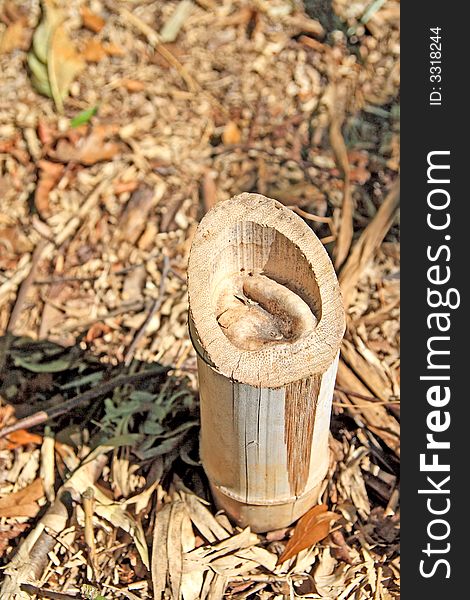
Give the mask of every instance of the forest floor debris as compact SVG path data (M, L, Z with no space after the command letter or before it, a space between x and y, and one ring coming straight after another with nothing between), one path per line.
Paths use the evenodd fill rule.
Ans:
M0 420L0 596L15 598L158 598L277 598L386 599L399 597L399 257L398 173L399 169L399 1L334 0L331 14L312 15L312 3L284 0L168 1L50 0L46 2L9 0L0 7L0 312ZM320 238L336 263L347 306L347 326L333 407L330 469L319 506L296 526L263 534L238 529L213 507L197 451L198 413L196 358L187 333L186 264L197 221L217 202L244 191L258 192L281 201L301 215Z

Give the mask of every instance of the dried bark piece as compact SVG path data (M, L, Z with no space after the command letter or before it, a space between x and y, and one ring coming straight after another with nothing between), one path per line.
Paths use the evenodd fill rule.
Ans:
M158 201L158 196L153 188L145 185L142 185L132 194L124 209L119 221L119 226L116 231L117 239L121 241L125 240L134 245L145 230L150 212Z
M222 136L222 140L225 145L235 145L240 143L241 139L241 134L240 130L237 125L234 121L229 121L226 125L223 132Z
M80 10L83 26L93 32L98 33L102 30L105 25L106 21L99 15L90 10L87 6L83 6Z

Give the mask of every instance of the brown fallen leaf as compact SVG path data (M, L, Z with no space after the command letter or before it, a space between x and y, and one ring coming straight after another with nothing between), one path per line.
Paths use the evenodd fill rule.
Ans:
M109 141L109 138L118 132L119 127L112 125L95 125L91 130L88 135L78 137L74 143L64 138L60 139L54 151L49 152L51 157L63 163L73 162L88 165L113 158L121 149L120 143Z
M63 101L68 94L69 88L78 73L82 71L85 66L85 62L72 45L71 41L63 27L59 26L52 34L48 53L47 62L49 81L53 98L59 112L63 112Z
M87 6L83 6L80 10L83 26L91 31L95 33L99 33L103 28L106 22L103 18L90 10Z
M57 184L61 178L64 171L64 165L44 160L40 160L38 163L39 171L39 180L36 187L34 200L36 209L41 217L44 218L51 216L50 206L49 205L49 195L52 190Z
M57 8L52 0L42 0L42 18L34 33L32 47L27 56L28 64L31 74L31 82L38 92L53 99L59 113L63 113L63 101L68 94L70 85L77 75L85 66L84 60L77 52L66 32L63 25L64 18L62 13Z
M241 137L241 133L237 125L234 121L229 121L225 126L222 136L222 140L225 145L234 145L240 143Z
M8 435L7 439L8 445L8 449L12 449L29 444L34 444L38 445L42 443L43 439L40 435L32 433L24 429L21 429Z
M119 226L115 233L120 242L125 240L133 244L135 244L144 230L152 209L155 205L156 196L154 189L146 185L142 185L133 192L124 209L119 219Z
M298 522L291 537L277 562L279 564L298 554L301 551L312 546L326 537L330 531L330 522L338 520L341 516L336 513L327 510L327 504L321 504L315 506L306 513Z
M40 509L37 500L43 497L44 493L43 486L41 479L37 478L32 483L21 490L0 498L0 517L32 517L36 516Z

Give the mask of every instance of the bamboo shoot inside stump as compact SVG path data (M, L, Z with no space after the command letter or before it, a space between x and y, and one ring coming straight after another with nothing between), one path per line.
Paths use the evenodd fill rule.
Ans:
M189 323L191 338L197 353L201 409L201 457L217 505L241 526L249 526L255 531L265 531L289 525L317 502L319 489L328 467L328 441L331 405L340 344L344 331L344 313L338 282L331 262L322 244L302 219L278 202L257 194L245 193L218 204L202 219L193 240L188 267Z

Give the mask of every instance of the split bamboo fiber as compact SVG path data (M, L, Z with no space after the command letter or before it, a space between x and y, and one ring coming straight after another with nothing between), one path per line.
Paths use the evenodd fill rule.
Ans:
M331 262L322 244L302 219L278 202L260 195L244 193L216 205L200 222L192 244L188 267L189 325L191 338L197 353L201 411L201 457L216 503L238 524L259 532L288 526L317 502L319 490L328 468L329 456L328 443L332 397L341 341L344 331L344 312L338 282Z

